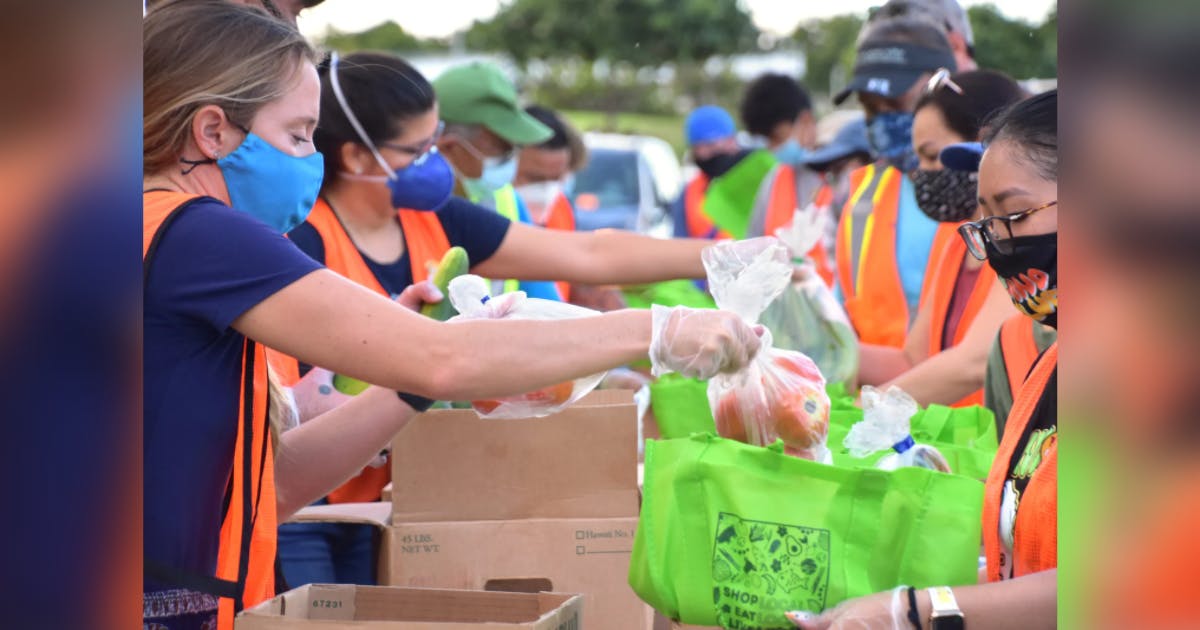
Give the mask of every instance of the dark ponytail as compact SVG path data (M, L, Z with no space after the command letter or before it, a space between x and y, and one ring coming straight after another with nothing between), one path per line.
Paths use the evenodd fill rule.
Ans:
M1016 103L1000 112L985 125L988 129L982 141L988 145L1004 142L1012 142L1018 149L1018 154L1034 166L1042 177L1049 181L1057 181L1057 164L1058 152L1057 129L1058 116L1057 105L1057 88Z
M395 56L383 53L360 52L341 57L338 64L338 82L349 106L372 142L378 144L402 133L405 122L431 110L435 102L434 90L430 83L411 65ZM333 182L342 170L340 149L346 142L362 144L361 139L349 121L333 90L330 79L330 63L328 57L317 67L321 80L320 120L314 135L314 143L325 159L325 182Z

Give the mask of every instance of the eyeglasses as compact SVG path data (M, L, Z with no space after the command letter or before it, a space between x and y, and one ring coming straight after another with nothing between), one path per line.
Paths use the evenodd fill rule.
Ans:
M427 140L418 145L405 145L389 143L379 143L378 146L418 157L425 155L437 142L440 138L444 130L445 126L444 121L439 120L438 125L433 135Z
M984 260L988 257L986 244L990 243L1001 254L1012 254L1012 224L1026 218L1034 213L1057 205L1057 199L1013 214L987 217L979 221L965 223L958 228L958 232L965 242L970 253L978 260Z
M939 68L932 76L926 86L925 91L926 95L934 92L942 87L946 87L960 95L964 94L963 89L951 79L952 72L945 68Z

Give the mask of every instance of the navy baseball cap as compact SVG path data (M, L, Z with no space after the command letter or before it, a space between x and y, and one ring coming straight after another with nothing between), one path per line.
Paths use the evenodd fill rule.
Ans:
M694 109L688 116L685 123L685 132L688 145L695 145L722 139L736 135L736 126L731 115L719 106L711 105L706 105Z
M980 142L968 142L948 145L942 149L939 155L939 159L946 168L953 170L977 172L985 149Z
M949 48L940 49L895 42L867 42L857 51L853 77L848 86L834 97L834 103L839 105L854 92L874 93L892 99L902 96L921 78L922 74L944 68L953 72L958 68L952 52Z

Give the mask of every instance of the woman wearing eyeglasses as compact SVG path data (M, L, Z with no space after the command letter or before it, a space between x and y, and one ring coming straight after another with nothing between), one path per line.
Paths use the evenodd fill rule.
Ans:
M977 141L987 118L1027 94L1007 75L992 71L971 71L952 75L944 69L935 73L915 107L912 143L920 165L909 173L919 209L939 224L930 253L918 312L902 347L862 344L859 382L865 385L901 387L920 403L960 406L982 404L988 355L1002 323L1011 314L1006 291L986 264L970 255L956 230L961 222L979 218L975 172L943 168L938 155L945 146Z
M710 243L703 240L661 240L624 232L580 233L543 229L510 221L499 214L453 195L455 174L435 146L442 129L433 87L413 66L390 54L360 52L341 57L335 53L320 67L320 120L313 137L316 148L324 157L324 178L320 196L306 220L288 233L289 238L312 259L379 294L395 297L427 278L448 247L461 246L467 251L472 272L487 277L526 280L560 280L589 284L635 284L705 276L699 252ZM371 527L326 524L293 524L281 527L280 554L284 575L291 586L317 582L373 584ZM332 387L332 373L272 352L272 362L284 385L293 386L302 420L345 403L349 398ZM331 503L376 501L390 478L390 468L382 458L325 498ZM418 291L428 301L437 301L426 286Z
M982 532L986 561L980 584L914 589L904 587L850 600L815 618L792 617L798 627L816 630L843 628L914 628L987 630L1005 628L1038 629L1056 627L1057 568L1057 368L1058 348L1055 342L1037 359L1017 395L985 487ZM1043 324L1057 328L1057 90L1016 103L1000 115L983 138L987 147L979 167L978 198L983 217L959 228L971 255L984 260L1004 283L1011 300L1019 312Z

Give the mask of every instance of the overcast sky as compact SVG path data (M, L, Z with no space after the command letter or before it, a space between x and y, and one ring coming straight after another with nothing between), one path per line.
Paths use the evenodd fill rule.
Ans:
M396 21L407 31L421 37L442 37L469 26L474 20L491 18L502 4L501 0L356 0L327 0L322 4L303 13L299 21L302 32L311 36L323 34L328 26L347 32L360 31L388 20ZM743 0L757 26L764 31L779 35L791 33L799 22L810 18L865 11L870 7L882 4L884 0ZM1055 4L1055 0L960 0L967 6L992 2L1007 16L1040 23Z

